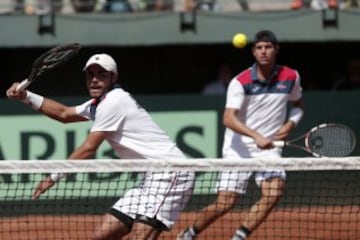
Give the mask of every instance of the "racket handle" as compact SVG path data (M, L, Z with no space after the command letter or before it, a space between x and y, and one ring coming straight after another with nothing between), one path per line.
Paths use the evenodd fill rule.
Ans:
M284 147L285 145L285 141L273 141L274 146L279 147Z
M25 90L30 84L32 82L27 79L24 80L17 86L16 91L21 91Z

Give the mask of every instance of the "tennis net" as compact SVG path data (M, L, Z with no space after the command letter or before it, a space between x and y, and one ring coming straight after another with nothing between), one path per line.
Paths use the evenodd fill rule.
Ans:
M262 225L251 235L250 239L275 240L284 239L360 239L360 157L347 157L345 158L290 158L239 160L227 159L182 159L160 160L85 160L79 161L57 160L40 161L36 160L19 161L15 160L0 161L0 212L0 239L37 239L89 239L96 226L100 223L102 214L106 212L119 197L139 183L141 173L150 172L190 171L196 173L194 192L177 222L170 231L163 233L159 239L176 239L177 233L192 224L200 210L215 200L215 188L218 171L260 171L270 169L284 169L287 173L285 192L279 203ZM206 230L199 235L197 239L230 239L235 230L240 226L242 220L252 204L256 202L260 196L260 191L251 177L246 194L240 196L240 200L234 209L214 223ZM60 180L55 186L45 193L37 200L31 200L32 192L39 181L52 172L63 173L72 173L65 179Z

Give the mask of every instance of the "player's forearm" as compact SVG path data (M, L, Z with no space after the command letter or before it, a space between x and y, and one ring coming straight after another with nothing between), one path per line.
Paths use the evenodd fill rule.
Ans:
M299 123L303 117L304 113L303 107L304 109L304 104L302 99L300 99L291 103L294 104L290 110L289 115L288 122L292 122L294 125L295 128Z
M230 129L239 134L247 136L252 138L255 139L260 135L259 133L247 127L247 126L237 119L237 117L233 114L227 114L227 112L224 116L223 122L224 126Z
M274 140L285 140L288 136L290 133L296 126L294 122L290 120L287 121L287 122L283 124L283 125L277 132L274 137Z
M92 158L95 154L95 150L94 149L86 148L83 145L75 150L74 151L68 158L70 160L75 160L88 159ZM54 182L57 182L62 179L68 176L70 174L68 173L50 173L52 174L48 177Z
M82 159L89 159L93 158L96 152L96 149L85 147L82 145L73 152L73 153L67 158L71 160Z
M290 110L289 115L288 123L289 122L290 122L294 124L294 127L298 125L302 118L304 113L303 109L299 107L294 107Z
M257 132L247 127L244 124L240 123L236 123L231 126L232 130L242 135L250 137L254 139L254 140L259 137L262 136Z
M82 121L86 120L80 116L77 115L76 112L75 108L71 107L68 107L63 104L53 100L44 97L38 94L33 93L27 90L26 95L26 96L23 102L31 107L35 110L40 112L51 118L64 123L71 122Z
M39 109L40 112L51 118L61 122L68 122L67 107L64 105L56 101L46 98L44 98L44 100L40 108Z

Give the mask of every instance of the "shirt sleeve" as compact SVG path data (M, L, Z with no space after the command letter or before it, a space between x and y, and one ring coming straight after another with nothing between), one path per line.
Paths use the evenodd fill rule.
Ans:
M226 103L225 107L228 108L240 109L244 100L245 95L244 94L244 90L241 84L234 78L230 83L227 91L226 102Z
M294 86L289 96L289 100L291 101L295 101L300 99L302 96L302 90L300 78L299 74L296 70L296 78Z
M90 106L92 102L92 100L89 100L80 105L75 106L76 112L79 115L88 119L90 119Z

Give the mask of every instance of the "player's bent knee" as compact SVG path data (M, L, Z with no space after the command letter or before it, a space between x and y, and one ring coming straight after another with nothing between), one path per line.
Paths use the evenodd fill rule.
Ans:
M125 229L129 232L131 231L134 221L134 219L133 219L127 215L113 208L109 210L109 214L113 216L118 219L121 223L125 225L127 229Z
M262 195L266 197L280 197L284 194L283 193L285 186L285 182L283 179L279 178L275 178L268 181L263 181L261 186L262 188Z
M131 230L133 222L133 219L126 215L114 209L111 209L108 213L104 215L102 221L101 225L97 227L97 228L92 235L90 239L93 240L117 239L129 233Z
M237 201L237 193L235 192L222 191L220 192L219 193L216 202L216 207L219 212L226 212L232 209L235 205Z
M135 222L137 222L145 224L150 226L154 229L160 232L164 231L168 231L170 229L167 226L160 221L154 218L151 218L143 215L137 214L135 220Z
M283 191L278 191L272 190L274 191L270 191L265 194L264 193L262 197L267 199L267 202L278 202L281 198L283 194Z

